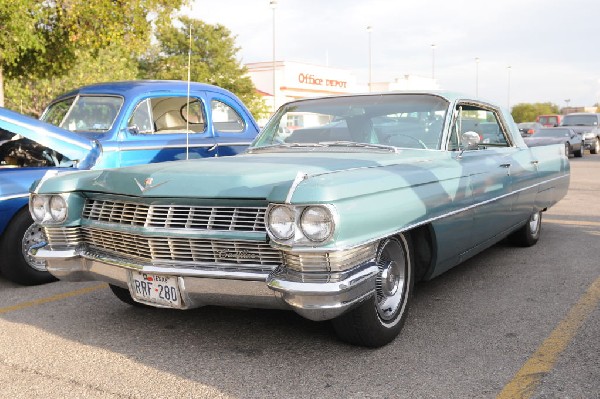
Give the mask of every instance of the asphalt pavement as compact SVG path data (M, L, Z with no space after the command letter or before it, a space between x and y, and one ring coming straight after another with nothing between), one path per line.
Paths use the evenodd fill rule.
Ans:
M119 302L104 284L57 282L35 287L21 287L0 278L0 398L392 398L600 398L600 155L586 155L583 159L571 158L571 185L567 197L543 216L542 237L533 248L514 248L504 241L432 281L418 284L408 320L400 336L388 346L374 350L349 346L337 340L328 322L310 322L288 311L250 310L208 307L186 311L134 308Z

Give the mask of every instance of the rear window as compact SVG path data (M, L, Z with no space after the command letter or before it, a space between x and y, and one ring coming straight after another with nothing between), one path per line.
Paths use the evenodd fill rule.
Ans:
M566 115L563 120L563 125L570 126L598 126L598 117L595 115Z
M546 125L552 124L553 125L559 124L558 123L558 118L555 116L540 116L539 119L539 123Z

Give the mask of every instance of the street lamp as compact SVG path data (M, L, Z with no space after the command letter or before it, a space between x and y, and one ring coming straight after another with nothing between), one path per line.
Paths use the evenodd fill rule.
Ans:
M369 82L368 87L369 85L369 92L373 91L372 90L372 57L371 36L373 28L370 24L366 29L368 33L368 66Z
M478 57L475 58L476 68L476 73L475 86L475 90L476 98L480 97L479 96L478 88L479 84L479 66L480 58Z
M432 54L432 79L435 79L435 50L436 46L435 44L431 44Z
M269 4L272 9L272 82L273 104L273 112L274 114L277 108L276 93L276 57L275 42L276 44L275 35L275 11L278 3L277 0L270 0Z
M508 73L507 88L507 107L510 112L510 95L511 77L511 68L510 64L507 68Z
M565 99L566 107L567 108L569 108L569 104L571 100L569 99Z

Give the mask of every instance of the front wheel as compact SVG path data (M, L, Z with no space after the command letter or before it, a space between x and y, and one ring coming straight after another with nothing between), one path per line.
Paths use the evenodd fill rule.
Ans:
M409 235L401 234L400 235L382 240L377 253L377 263L379 270L376 281L375 293L360 305L332 321L336 333L340 339L351 344L374 348L384 346L390 342L399 334L406 320L414 283L412 248Z
M131 295L128 289L123 288L109 283L109 287L113 293L118 299L127 304L132 306L144 308L154 308L149 305L143 304L134 300Z
M568 159L571 153L571 148L569 144L570 143L565 143L565 154Z
M596 138L592 144L590 149L590 153L592 154L596 154L600 153L600 139L598 138Z
M584 156L585 147L583 141L580 146L579 150L574 152L574 156L580 158Z
M43 245L46 241L45 235L41 227L34 223L29 213L28 209L24 208L17 213L4 232L0 245L0 253L4 256L0 263L0 272L9 280L16 283L24 285L37 285L51 282L57 279L46 270L46 262L37 260L27 253L32 247Z
M511 243L515 245L525 247L529 247L535 245L539 239L541 231L541 227L542 215L541 210L532 214L526 224L518 230L513 233L508 237Z

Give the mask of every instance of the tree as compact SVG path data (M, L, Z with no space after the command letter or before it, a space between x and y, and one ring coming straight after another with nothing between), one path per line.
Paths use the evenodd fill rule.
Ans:
M42 79L60 79L84 57L97 58L104 55L103 50L120 48L129 57L135 59L149 47L153 24L148 21L151 17L156 24L164 24L170 21L170 14L184 4L188 4L186 0L0 0L0 70L4 71L7 79L25 82L23 87ZM70 87L52 88L52 90L63 91ZM112 59L105 59L106 63L111 63ZM4 86L0 86L1 93Z
M266 114L266 106L258 95L246 69L236 58L239 49L235 44L235 38L227 28L219 24L213 25L188 17L180 17L180 26L163 23L157 25L156 37L158 44L142 60L140 68L144 78L161 79L176 79L187 80L188 72L188 57L191 50L190 76L191 80L212 84L229 90L237 95L257 118ZM191 31L191 48L190 47L190 27Z
M559 109L558 105L548 102L544 103L521 103L516 105L512 107L511 113L516 123L534 121L538 115L553 114L559 114Z
M122 48L114 46L110 46L95 52L88 52L81 50L75 50L75 56L76 62L66 74L58 75L42 78L34 78L12 79L7 80L5 88L7 100L6 106L19 112L37 117L49 103L53 99L58 95L80 86L101 82L137 79L138 71L137 60L130 57L129 53Z
M4 80L4 70L8 67L15 66L23 53L31 49L40 51L43 47L43 42L41 36L36 28L37 14L36 0L2 0L0 3L0 106L4 106L4 93L2 89Z

